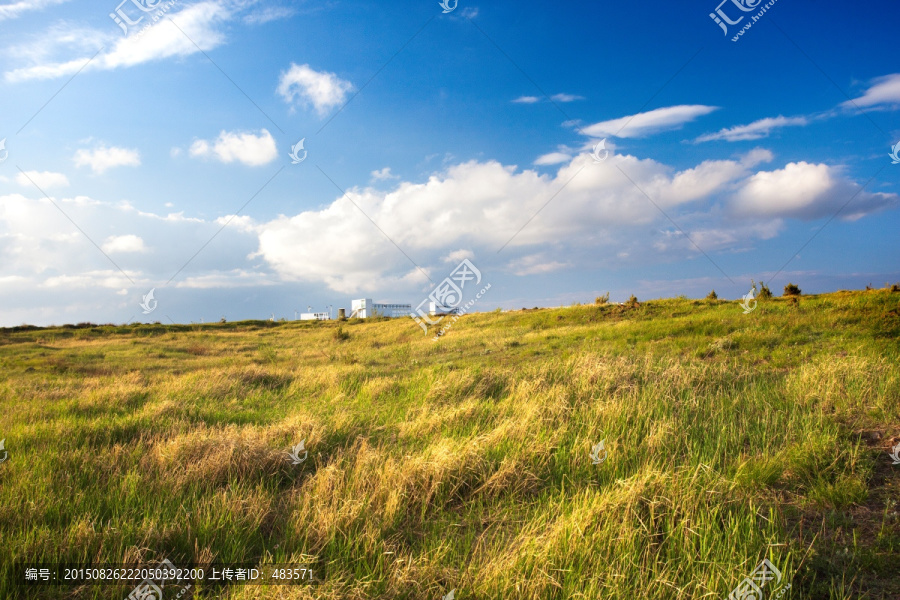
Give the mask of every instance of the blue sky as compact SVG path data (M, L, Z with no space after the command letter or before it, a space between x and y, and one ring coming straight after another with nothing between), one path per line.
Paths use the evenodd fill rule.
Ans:
M610 291L614 300L706 295L711 289L732 300L748 292L751 279L768 281L776 292L791 280L810 293L900 281L898 173L888 154L900 140L900 75L895 56L894 4L886 0L855 9L845 3L741 0L704 3L478 3L462 0L447 14L437 2L255 2L251 0L84 2L65 0L22 0L0 5L0 140L0 326L92 322L234 320L350 306L352 297L417 305L466 257L492 286L473 310L568 305ZM709 15L718 9L733 22L726 35ZM157 309L144 315L139 303L152 288ZM117 11L135 23L123 31L109 15ZM302 162L293 165L290 149L303 138Z

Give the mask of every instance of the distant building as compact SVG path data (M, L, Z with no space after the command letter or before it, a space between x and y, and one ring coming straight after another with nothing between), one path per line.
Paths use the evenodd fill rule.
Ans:
M435 302L430 302L429 312L431 316L436 316L453 315L459 312L458 306L453 308L442 305Z
M377 316L384 316L394 318L409 316L412 312L412 308L411 304L386 304L374 303L372 299L354 299L351 304L351 311L350 318L367 318Z
M328 312L315 312L313 313L301 313L300 320L329 320L332 318Z

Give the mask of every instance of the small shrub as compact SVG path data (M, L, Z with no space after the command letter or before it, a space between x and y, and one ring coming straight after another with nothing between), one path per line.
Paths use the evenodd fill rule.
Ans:
M632 294L626 304L631 307L635 308L639 306L639 302L635 295Z
M610 293L608 291L605 295L596 297L595 300L595 305L601 306L607 304L609 300Z
M799 287L791 283L790 283L784 287L784 291L783 296L787 297L788 296L800 296L802 292Z
M716 290L713 290L707 295L706 300L710 300L713 301L718 300L718 297L715 291Z
M350 339L350 334L344 331L342 326L340 326L333 332L333 338L337 341L345 341Z
M760 282L760 292L758 298L763 299L769 299L773 297L773 295L769 287L764 284L764 282Z
M900 292L900 285L896 284L893 284L890 289L890 290L892 293L896 293Z

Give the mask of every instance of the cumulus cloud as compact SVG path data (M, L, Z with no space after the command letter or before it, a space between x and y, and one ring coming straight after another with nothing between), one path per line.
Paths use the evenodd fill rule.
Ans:
M80 149L75 153L74 158L76 166L89 166L95 174L101 174L111 168L119 166L138 166L141 164L139 152L136 150L117 147L108 147L102 145L91 150L85 149Z
M514 103L532 104L540 101L540 98L535 96L521 96L511 101Z
M46 171L42 172L34 171L19 172L16 177L16 181L19 185L26 186L33 186L35 185L43 190L68 186L69 182L67 178L64 174Z
M599 138L605 137L636 138L642 137L667 130L679 129L685 124L719 109L717 107L701 105L681 105L667 107L588 125L580 130L588 136Z
M772 130L790 126L805 126L809 124L809 119L805 117L789 117L779 116L772 118L764 118L748 124L723 129L716 133L706 134L697 138L696 142L703 142L721 140L733 142L738 141L755 140L768 137Z
M850 101L845 102L841 105L846 108L863 107L871 107L881 105L889 105L900 104L900 74L892 74L874 79L873 85L867 89L863 95Z
M237 161L249 166L259 166L267 164L277 159L277 147L274 139L268 130L262 129L258 135L251 133L239 133L222 131L215 141L197 140L191 145L189 152L192 157L212 157L224 163L231 163Z
M143 239L138 236L129 234L129 235L114 236L108 237L102 246L103 251L109 254L122 253L129 253L142 252L146 251Z
M331 109L344 103L353 86L349 81L342 80L335 73L314 71L308 64L299 65L292 63L290 68L281 74L278 88L278 92L288 104L292 104L298 99L314 108L321 117L327 114Z
M383 181L393 179L399 179L399 176L392 174L390 167L384 167L383 169L377 170L371 172L371 176L373 181Z
M736 215L755 217L791 217L803 220L810 220L834 215L843 205L848 204L841 217L847 220L855 220L879 210L897 205L899 197L895 194L861 192L859 185L843 177L838 168L823 164L812 164L802 161L787 164L784 168L768 172L759 172L744 181L732 200L731 207Z
M661 208L672 209L708 200L718 194L733 193L740 182L753 174L753 167L772 158L767 150L755 150L737 160L709 161L678 172L656 161L616 154L600 165L584 153L561 165L554 175L542 175L531 169L522 170L493 161L472 161L452 166L420 183L400 181L389 192L367 187L347 190L353 201L342 196L321 210L312 210L257 225L260 255L285 279L324 283L336 291L347 293L381 289L421 277L415 267L395 248L394 243L429 273L446 259L448 246L466 257L494 254L506 243L507 269L518 274L536 273L565 268L580 251L590 255L600 248L615 249L659 218L659 213L617 167L626 172ZM565 248L566 262L550 258L523 259L535 245ZM552 210L541 209L553 197ZM533 214L537 216L517 233Z

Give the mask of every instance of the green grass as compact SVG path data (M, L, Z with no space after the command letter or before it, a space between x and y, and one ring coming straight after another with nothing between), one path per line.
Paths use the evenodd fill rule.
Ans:
M900 294L878 290L761 301L757 310L745 316L735 302L683 299L643 301L636 307L609 305L466 315L435 343L410 319L328 323L249 322L187 326L149 325L0 330L0 432L10 456L0 467L0 598L122 598L129 590L101 587L15 588L10 580L15 562L157 563L311 563L323 579L316 587L198 586L194 598L438 599L454 588L458 599L722 599L766 557L775 564L792 588L781 598L900 598L900 467L892 466L887 451L900 440ZM310 458L292 466L286 452L304 438ZM608 460L593 466L590 448L605 438Z

